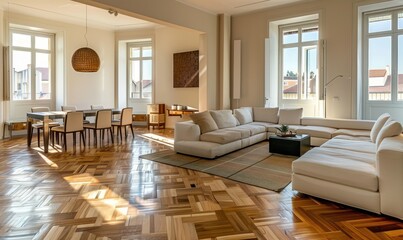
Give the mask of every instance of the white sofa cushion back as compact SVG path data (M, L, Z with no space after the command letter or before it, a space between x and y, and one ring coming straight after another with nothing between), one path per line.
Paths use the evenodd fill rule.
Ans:
M209 112L217 125L219 129L234 127L237 125L237 121L235 117L232 115L232 111L230 110L213 110Z
M238 120L241 125L242 125L253 122L252 113L250 109L246 108L241 108L239 109L235 109L234 112L235 116Z
M330 118L310 117L303 117L301 120L301 125L312 126L318 126L329 127L339 129L349 129L362 130L366 130L370 131L374 125L374 121L372 120L367 120L345 119L334 119Z
M217 130L218 128L217 124L216 123L209 112L207 111L206 111L198 113L192 114L191 113L190 117L193 121L195 124L199 125L201 133L203 134L204 133Z
M370 135L371 141L375 143L378 135L382 128L385 124L388 119L390 118L390 114L386 113L383 114L379 116L371 130Z
M278 112L279 108L278 107L274 108L255 107L254 107L253 110L253 118L255 122L268 122L277 124L278 122Z
M288 109L279 109L279 124L292 125L299 125L301 124L301 120L303 109L301 108L290 108Z
M402 127L400 123L396 121L390 121L388 120L382 128L377 136L376 143L378 149L383 139L387 137L392 137L400 135L402 132Z

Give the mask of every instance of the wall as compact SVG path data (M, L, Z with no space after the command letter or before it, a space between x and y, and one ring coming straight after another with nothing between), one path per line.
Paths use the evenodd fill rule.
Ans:
M327 90L327 117L346 118L355 118L356 91L355 87L357 83L356 76L357 69L353 67L357 61L356 36L353 32L358 21L353 17L356 10L357 4L365 1L337 0L318 0L301 4L297 4L271 9L261 11L243 15L233 16L232 27L232 40L237 39L242 40L242 91L239 106L264 106L264 89L265 83L264 76L265 70L264 66L265 62L265 38L269 38L269 22L274 21L317 13L320 13L320 18L322 35L322 39L326 39L326 57L325 82L340 74L344 76L331 84Z
M71 57L76 49L86 46L84 36L84 28L69 25L65 27L66 35L66 65L66 96L65 100L66 105L75 105L80 109L88 109L91 104L97 105L101 105L112 108L115 107L114 97L115 95L115 65L114 32L95 29L88 29L87 37L88 39L88 47L93 48L98 54L101 61L101 65L99 71L95 73L83 73L74 71L71 65Z
M154 103L165 103L167 108L174 104L187 105L198 109L199 104L199 88L173 88L173 53L190 51L199 49L199 43L200 33L192 30L174 27L159 27L155 29L139 29L135 31L121 31L116 33L116 42L125 45L121 42L129 42L130 40L152 38L154 47L154 92L153 90ZM118 105L122 107L126 105L126 98L122 98L120 95L125 95L127 90L126 75L126 69L121 69L126 60L125 56L126 52L118 49L119 67L118 74L117 95ZM167 117L166 128L173 128L176 121L182 121L182 118L174 116ZM134 109L134 112L145 112L145 110Z
M122 0L118 1L114 0L73 0L84 3L107 9L112 7L125 14L131 16L170 26L179 26L205 33L205 37L201 38L199 50L202 52L201 58L205 58L201 63L202 65L206 63L206 69L201 66L205 71L201 78L202 85L199 89L200 98L199 103L199 109L217 109L219 104L218 97L218 88L217 69L218 21L217 16L213 14L207 13L195 8L190 7L175 0ZM205 47L207 47L205 52Z
M43 29L56 34L56 47L59 57L56 61L56 65L58 69L58 73L56 77L56 85L57 97L55 109L60 109L60 105L74 105L81 109L88 109L91 104L99 104L108 107L114 107L114 33L111 31L105 31L92 28L88 28L87 39L88 37L88 47L93 48L99 55L101 62L100 70L95 73L81 73L75 72L71 65L71 57L76 49L87 46L84 36L85 30L85 26L79 26L36 18L12 13L6 18L1 18L1 26L7 21L15 24L34 27L38 29ZM12 104L9 109L13 111L13 118L20 119L25 117L25 113L30 110L32 104L29 102ZM1 75L1 85L3 85L3 80ZM8 43L8 39L1 39Z
M198 109L199 103L199 88L173 88L173 54L179 52L183 52L197 50L199 49L199 43L200 33L194 31L176 28L163 27L156 29L155 50L155 64L156 68L155 73L155 103L165 103L167 108L174 104L187 105ZM167 117L167 121L166 126L169 128L173 128L176 121L183 120L178 117L170 116L172 117Z
M3 100L3 51L4 41L3 37L1 37L0 40L0 67L1 65L0 70L0 126L3 126L5 118L4 111L5 103ZM0 12L0 36L5 36L4 31L4 26L3 19L4 13L1 9ZM1 127L0 130L0 136L3 136L3 127Z

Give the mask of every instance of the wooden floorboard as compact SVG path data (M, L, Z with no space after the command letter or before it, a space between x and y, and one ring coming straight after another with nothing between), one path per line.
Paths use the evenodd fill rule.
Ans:
M403 239L403 222L396 219L363 211L304 195L292 190L289 186L279 193L264 189L247 185L199 172L170 166L138 158L142 155L171 148L169 139L173 137L173 130L153 130L149 131L144 128L136 128L134 139L130 134L126 140L112 144L106 138L100 146L73 147L70 140L67 152L62 152L60 147L51 150L45 155L42 148L38 148L34 138L31 148L27 148L25 136L10 139L0 140L0 239L187 239L384 239Z

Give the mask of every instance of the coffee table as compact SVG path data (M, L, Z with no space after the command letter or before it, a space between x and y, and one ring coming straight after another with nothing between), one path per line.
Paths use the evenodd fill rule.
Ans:
M297 135L294 137L283 137L275 135L269 136L269 151L272 153L284 154L285 155L300 156L302 155L310 149L310 136L305 134L301 134L303 135Z

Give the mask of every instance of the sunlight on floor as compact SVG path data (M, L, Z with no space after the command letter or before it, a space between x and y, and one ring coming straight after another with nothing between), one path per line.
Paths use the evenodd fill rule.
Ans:
M146 133L139 135L140 137L163 144L167 146L173 147L174 143L174 139L173 138L169 138L155 134L151 133Z
M116 193L109 188L103 185L95 185L100 182L97 178L92 176L88 174L81 174L79 175L67 176L63 178L70 184L70 186L74 189L80 192L81 197L91 206L93 210L89 210L85 212L81 213L83 218L91 216L96 217L101 216L103 220L112 221L107 224L114 224L113 221L117 221L121 220L126 221L130 218L136 217L139 213L137 208L133 207L127 200L122 198ZM90 191L95 187L99 189ZM90 190L88 192L85 190Z
M52 161L40 152L37 153L41 156L41 157L47 164L53 168L58 168L58 165Z

